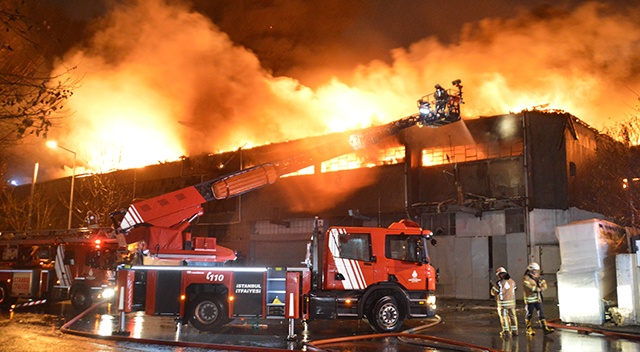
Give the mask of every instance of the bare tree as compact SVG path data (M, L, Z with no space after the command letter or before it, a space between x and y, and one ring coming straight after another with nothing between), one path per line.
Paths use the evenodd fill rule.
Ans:
M43 20L37 20L38 3L21 0L7 0L0 3L0 178L5 181L6 167L13 154L10 149L19 144L23 137L32 135L36 137L45 138L54 121L65 116L64 104L72 94L78 83L73 76L74 67L52 76L51 54L57 42L52 36L48 23ZM32 200L33 221L31 228L46 228L51 211L51 202L47 202L45 196L36 194L30 199L20 201L5 182L1 182L0 191L2 213L0 216L5 223L17 230L27 229L28 214L24 213Z
M52 216L54 208L50 195L40 192L34 193L34 197L27 197L23 194L19 194L18 189L14 188L5 188L0 194L0 228L4 230L20 231L49 229L51 225Z
M615 210L624 225L635 226L640 218L640 117L633 116L607 127L603 132L614 140L602 146L598 159L600 164L597 170L601 177L608 178L608 191L606 188L601 190L604 199L611 198L616 202L616 206L609 204L610 208Z
M109 215L111 212L131 202L131 195L132 193L127 184L123 184L122 180L118 180L117 172L94 174L81 178L78 183L77 200L74 204L74 212L78 214L86 214L90 211L98 216L99 226L111 226Z
M47 38L47 25L36 21L27 14L29 9L25 1L9 0L0 3L0 73L0 145L11 144L26 135L33 135L45 138L55 119L64 116L64 104L72 94L77 85L71 75L73 68L52 77L50 76L51 68L47 55L54 38Z
M598 138L596 156L584 170L586 174L577 179L575 187L580 191L574 192L577 207L598 212L620 224L628 226L637 225L640 219L640 116L633 116L605 127Z

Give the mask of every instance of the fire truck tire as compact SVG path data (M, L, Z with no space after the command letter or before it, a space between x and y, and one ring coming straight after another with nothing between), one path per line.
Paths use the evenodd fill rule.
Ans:
M399 330L403 324L404 317L395 298L391 296L383 296L374 303L367 317L368 322L374 330L380 333L386 333L399 331Z
M9 292L6 287L2 284L0 284L0 307L3 308L9 308L9 307L17 302L17 298L9 297Z
M92 304L92 299L89 290L84 288L80 288L72 291L70 296L70 300L73 307L78 312L87 310Z
M206 294L197 296L191 305L192 308L189 313L189 322L197 329L203 331L211 331L226 321L226 309L220 298L215 295Z

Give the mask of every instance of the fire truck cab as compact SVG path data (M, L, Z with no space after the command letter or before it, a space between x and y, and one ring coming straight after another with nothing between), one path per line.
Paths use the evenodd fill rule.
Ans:
M370 324L376 331L383 332L396 331L402 324L404 318L423 318L435 315L435 294L437 273L429 261L427 246L432 232L423 230L414 222L404 220L392 224L387 228L331 227L326 233L321 277L316 279L319 283L318 288L308 291L309 306L305 307L308 312L318 318L352 317L359 318L366 317Z

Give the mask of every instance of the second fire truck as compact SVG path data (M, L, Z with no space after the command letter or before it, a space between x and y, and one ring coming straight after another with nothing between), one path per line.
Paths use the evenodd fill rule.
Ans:
M113 296L115 285L115 272L118 262L122 262L123 254L110 228L82 228L80 229L23 232L19 233L3 233L0 237L0 306L8 308L17 303L24 306L49 303L70 299L74 309L84 310L97 300Z

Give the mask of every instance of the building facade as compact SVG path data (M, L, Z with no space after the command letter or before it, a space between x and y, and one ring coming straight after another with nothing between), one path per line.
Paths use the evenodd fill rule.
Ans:
M209 204L198 227L203 235L222 237L227 245L240 251L248 263L259 265L299 265L304 259L306 244L310 237L314 216L323 217L327 226L342 225L386 226L402 218L410 218L436 233L438 245L430 250L432 261L440 270L440 296L474 299L489 298L489 283L496 267L506 266L518 282L530 261L539 261L551 288L546 296L555 297L555 274L560 266L558 242L555 236L555 226L603 215L576 208L570 195L581 190L571 188L578 178L587 176L583 169L595 156L599 133L569 114L533 112L480 118L438 128L414 128L406 130L360 155L354 153L320 163L311 170L278 180L275 184L227 201L226 211L219 211L220 204Z

